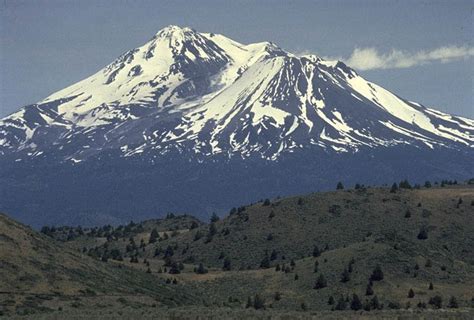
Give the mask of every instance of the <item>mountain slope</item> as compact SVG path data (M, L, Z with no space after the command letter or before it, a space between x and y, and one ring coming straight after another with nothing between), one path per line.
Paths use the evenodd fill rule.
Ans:
M51 239L11 219L0 213L0 313L15 310L18 314L32 312L37 309L47 311L49 307L40 307L44 303L52 303L57 302L63 305L71 301L86 301L100 297L104 302L110 300L114 301L118 298L131 296L142 297L145 303L153 303L163 306L167 306L179 304L190 304L199 300L192 296L189 292L185 293L176 287L172 288L156 281L153 277L144 273L136 273L132 269L115 265L106 264L74 251Z
M356 151L361 148L402 144L422 144L431 148L435 146L454 147L474 147L474 122L469 119L451 116L399 98L383 88L367 81L341 62L330 62L314 56L297 57L269 43L242 45L220 35L198 33L190 29L171 26L160 31L147 43L126 53L92 76L52 95L35 105L29 106L2 120L0 140L3 154L27 149L31 156L47 156L52 153L61 154L63 160L80 161L99 154L105 149L120 149L123 157L146 152L163 154L170 148L185 148L206 156L222 153L246 157L254 154L274 160L283 152L315 145L340 151ZM63 153L62 148L72 141L74 148Z
M61 223L122 223L136 216L142 218L153 216L152 212L183 211L207 215L214 211L222 213L234 205L268 196L306 192L333 186L335 181L382 183L404 177L419 181L449 178L466 179L474 176L474 169L470 163L474 158L474 120L443 113L403 99L364 79L344 63L324 60L315 56L298 57L268 42L244 45L218 34L200 33L188 28L170 26L160 31L145 44L129 51L95 74L32 105L27 106L0 121L0 178L2 182L0 209L17 215L24 221L36 224ZM188 201L180 201L180 190L184 190ZM51 199L52 207L40 199ZM47 213L51 218L39 215L39 211ZM133 197L133 205L124 200ZM155 197L146 196L152 189Z

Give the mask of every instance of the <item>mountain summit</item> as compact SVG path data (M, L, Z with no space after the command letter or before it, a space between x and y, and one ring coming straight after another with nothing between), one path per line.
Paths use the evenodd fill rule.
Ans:
M190 209L170 202L169 195L187 184L192 189L191 193L199 198L213 196L201 211L220 210L264 194L254 194L252 189L236 191L232 179L240 179L238 186L269 184L268 194L308 191L311 176L311 186L325 188L331 179L372 181L401 176L418 179L451 175L464 178L474 175L474 169L468 164L474 157L474 120L447 114L404 99L365 79L341 61L328 61L312 55L299 57L269 42L244 45L219 34L197 32L192 29L169 25L144 44L123 54L110 64L91 76L58 92L35 104L27 106L0 121L0 159L3 179L12 178L19 194L31 194L16 174L13 179L10 173L27 168L48 168L56 173L58 168L69 174L82 168L80 181L89 174L93 181L110 168L119 168L124 176L131 177L130 190L137 184L159 190L165 199L147 200L146 212L168 209ZM216 197L215 192L196 190L189 181L216 182L228 188L224 197ZM67 211L91 212L73 200L67 202ZM135 164L131 173L129 165L139 161L146 176L145 180L138 179ZM117 187L122 178L107 174L105 180ZM3 210L22 209L11 201L3 202ZM34 171L35 181L46 179L45 173ZM410 168L404 168L403 159L415 159ZM35 204L25 211L34 212L43 206ZM242 170L249 174L250 182L237 173ZM15 187L1 192L11 197ZM260 180L255 184L253 170L257 170ZM234 191L235 199L229 202L230 190ZM78 185L72 188L89 194ZM164 181L165 176L175 182Z

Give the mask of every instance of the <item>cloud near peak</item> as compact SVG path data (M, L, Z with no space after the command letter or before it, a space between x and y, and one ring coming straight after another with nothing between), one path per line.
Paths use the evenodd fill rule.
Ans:
M387 69L402 68L406 68L434 62L439 62L444 63L467 58L474 56L474 47L462 46L445 46L429 51L422 51L411 53L395 49L388 53L380 53L376 48L356 48L348 59L338 59L346 62L349 66L359 70Z

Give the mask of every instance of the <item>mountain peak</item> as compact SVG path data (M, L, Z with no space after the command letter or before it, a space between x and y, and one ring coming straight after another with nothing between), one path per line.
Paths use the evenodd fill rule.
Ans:
M187 35L198 33L193 29L188 27L183 27L175 25L169 25L161 29L155 34L154 38L168 38L179 37L183 37Z

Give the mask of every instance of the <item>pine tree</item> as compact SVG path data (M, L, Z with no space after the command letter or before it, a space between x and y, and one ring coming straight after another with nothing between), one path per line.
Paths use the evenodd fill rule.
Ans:
M159 236L158 232L156 228L154 228L150 234L149 243L152 244L150 243L155 243L159 237Z
M317 273L319 268L319 262L316 260L314 264L314 271L313 269L314 273Z
M251 297L248 297L246 305L246 308L250 308L253 307L253 301L252 303Z
M383 280L384 276L384 275L381 269L380 265L377 265L373 271L370 277L370 280L373 281L379 281Z
M210 220L211 223L214 223L220 220L219 216L216 216L218 215L214 212L211 217Z
M208 272L208 270L204 267L203 263L200 263L198 267L196 269L196 273L199 274L204 274Z
M264 200L263 205L264 206L270 206L271 203L269 199L268 198Z
M254 302L253 307L257 310L266 308L265 307L265 302L263 298L258 294L256 294L254 298Z
M371 305L372 309L380 309L381 306L378 299L377 295L375 295L371 300Z
M351 303L351 309L355 311L362 309L362 304L359 298L356 294L353 294L352 300Z
M328 300L328 305L334 305L335 301L332 295L331 295Z
M279 292L275 292L274 299L276 301L280 301L281 299L281 293Z
M433 284L431 281L429 285L429 290L433 290L434 288Z
M415 294L413 290L414 289L410 289L408 293L408 298L412 298L416 295Z
M231 262L230 258L226 257L224 260L223 266L223 270L226 271L230 271L231 269Z
M314 256L312 257L319 257L321 255L321 251L319 249L317 245L315 245L313 249L312 255Z
M277 259L277 256L278 254L276 250L272 250L272 252L270 256L270 260L273 261Z
M343 182L338 182L336 188L336 190L343 190L344 188L343 184L341 183Z
M270 267L270 260L267 253L265 253L265 255L260 264L260 268L262 268L266 269Z
M374 292L372 286L372 282L369 282L366 288L366 296L370 296L374 294Z
M345 268L341 275L341 281L342 283L346 283L346 282L350 281L350 274L348 270L346 269Z
M419 233L417 237L420 240L424 240L428 238L428 232L426 228L427 227L421 227Z
M396 183L393 183L392 187L391 185L390 193L396 193L396 192L398 189L398 187Z
M315 284L314 289L319 289L327 287L327 282L323 274L320 274Z

